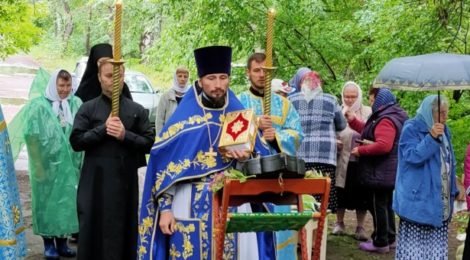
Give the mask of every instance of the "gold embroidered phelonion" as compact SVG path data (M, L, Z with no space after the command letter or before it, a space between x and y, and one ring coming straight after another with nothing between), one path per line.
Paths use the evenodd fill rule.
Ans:
M113 64L113 80L112 101L112 116L119 116L119 107L120 85L120 67L122 63L121 60L121 29L122 9L122 5L121 0L118 0L116 4L116 8L114 28L114 43L113 50L114 48L113 55L114 59Z
M273 9L269 9L267 17L267 27L266 44L266 48L265 52L266 58L264 70L265 70L265 77L264 100L264 115L271 115L271 84L273 65L272 53L273 47L274 25L274 19L275 13Z

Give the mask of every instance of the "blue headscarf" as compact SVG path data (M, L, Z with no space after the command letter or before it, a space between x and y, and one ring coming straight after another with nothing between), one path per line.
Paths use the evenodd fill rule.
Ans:
M289 82L289 84L291 87L296 89L295 93L300 91L300 86L302 79L306 73L311 72L311 70L310 69L306 67L301 67L303 68L298 69L296 73Z
M422 102L420 106L417 111L416 118L423 121L425 123L429 130L433 127L434 123L432 107L432 103L436 100L438 96L436 95L428 95ZM449 156L450 152L450 142L447 135L446 135L438 137L441 141L443 146L441 151L442 151L447 161L449 162L450 160ZM441 97L441 105L446 99L443 97Z
M379 90L375 98L375 100L372 106L372 112L374 113L378 111L381 108L387 105L395 104L396 102L396 98L393 94L389 89L379 89Z
M428 95L422 102L420 106L417 111L416 118L417 118L425 122L428 128L430 129L433 127L434 123L432 108L432 104L437 97L437 95ZM442 104L442 99L441 102Z

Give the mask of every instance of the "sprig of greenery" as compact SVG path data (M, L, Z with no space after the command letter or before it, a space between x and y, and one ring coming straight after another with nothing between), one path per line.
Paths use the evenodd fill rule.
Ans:
M241 172L235 169L231 168L224 171L215 176L214 180L213 181L210 186L210 189L214 192L216 192L223 188L226 178L233 180L237 180L241 183L242 183L246 182L248 178L252 178L256 176L252 175L253 176L248 176Z

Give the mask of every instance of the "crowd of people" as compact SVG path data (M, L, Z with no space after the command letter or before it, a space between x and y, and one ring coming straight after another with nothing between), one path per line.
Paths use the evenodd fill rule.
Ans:
M76 94L72 92L72 76L65 70L58 70L52 74L42 96L31 100L18 115L23 123L20 128L9 132L15 144L27 146L32 194L33 232L44 239L44 258L75 257L83 259L166 259L183 255L204 259L214 259L212 202L214 194L211 185L220 173L255 156L264 156L282 153L304 159L306 170L312 170L332 179L328 209L337 216L332 235L346 235L345 210L355 210L357 222L353 237L358 240L358 248L368 252L387 253L396 248L395 259L448 259L448 227L453 213L453 202L457 195L456 162L449 129L446 125L450 105L446 98L430 95L423 100L414 118L409 119L392 92L385 88L368 90L369 106L365 105L361 87L351 80L343 84L340 101L325 89L320 74L308 68L300 68L289 82L279 79L272 79L271 113L265 114L264 102L266 73L264 69L266 57L263 53L253 53L247 60L246 74L250 84L238 97L230 89L232 48L225 46L210 46L194 50L197 79L191 83L188 68L179 67L175 70L172 87L160 98L154 131L143 107L134 101L124 81L124 67L120 65L119 75L121 91L118 116L111 116L113 80L112 47L108 44L98 44L91 49L86 70ZM6 125L0 109L0 259L15 259L25 257L24 227ZM295 259L298 245L288 239L293 235L287 232L255 232L226 235L223 259ZM259 130L252 152L240 149L224 151L218 149L225 113L243 109L253 109ZM255 204L245 204L230 210L241 212L290 212L290 207L283 206L265 207ZM139 194L137 169L147 166L143 194ZM365 230L366 212L372 215L373 230ZM71 235L78 240L78 253L68 246ZM466 159L466 186L470 186L470 159ZM142 204L138 213L138 196L142 196ZM395 225L396 215L399 219L398 231ZM466 247L465 254L470 255L470 248Z

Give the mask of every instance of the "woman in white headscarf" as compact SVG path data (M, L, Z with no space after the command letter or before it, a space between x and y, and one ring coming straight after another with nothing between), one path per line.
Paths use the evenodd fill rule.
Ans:
M44 241L46 259L57 259L61 256L66 257L73 257L76 253L67 246L67 236L78 232L78 218L76 204L77 190L79 171L82 160L82 154L73 151L68 140L72 129L74 116L82 103L80 99L72 95L72 78L69 72L62 70L58 70L53 73L43 96L31 100L18 115L24 123L21 132L21 143L26 144L29 158L29 170L32 193L32 221L34 233L43 237Z
M159 134L165 124L174 112L176 108L182 99L184 95L190 87L189 83L189 71L183 67L178 67L174 75L172 88L163 94L160 99L157 109L156 119L155 124L155 131L157 135Z
M360 138L360 134L353 130L348 126L337 135L339 144L342 149L338 149L337 165L336 172L336 184L338 199L338 209L336 214L337 220L333 232L334 235L340 235L345 234L345 230L344 217L346 209L356 211L357 223L354 236L356 240L365 241L368 239L364 227L364 222L367 211L367 195L361 187L359 183L357 158L350 153L353 148L358 144L354 141ZM362 104L362 91L359 85L353 81L348 81L343 85L342 92L342 102L343 114L349 111L355 114L356 118L365 122L372 112L370 107Z

